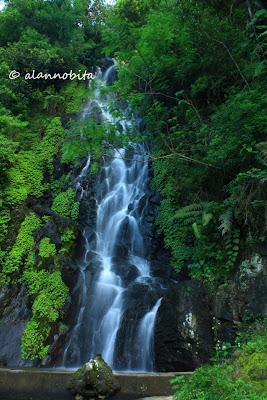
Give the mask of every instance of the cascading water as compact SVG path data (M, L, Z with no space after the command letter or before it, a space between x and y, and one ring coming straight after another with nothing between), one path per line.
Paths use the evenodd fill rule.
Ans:
M103 158L103 165L100 170L96 193L97 209L96 225L93 235L89 219L83 231L83 254L79 262L80 277L73 293L79 290L79 311L76 324L68 336L68 340L63 357L63 367L78 366L86 362L97 353L101 353L105 361L115 370L148 371L153 371L154 367L153 352L153 340L155 317L161 301L158 290L159 285L150 273L150 268L142 235L142 220L145 206L142 201L148 188L148 167L143 155L135 155L135 161L126 161L125 149L113 151L112 157ZM117 123L107 110L107 101L101 97L99 88L103 86L113 68L111 66L102 77L99 69L94 95L95 101L89 101L83 112L82 119L86 120L92 116L93 110L101 110L103 118ZM86 196L87 190L82 183L84 179L90 172L90 154L87 162L81 173L76 180L76 187L80 192L80 201ZM134 122L130 121L123 121L123 130ZM144 149L139 145L138 153L145 153Z

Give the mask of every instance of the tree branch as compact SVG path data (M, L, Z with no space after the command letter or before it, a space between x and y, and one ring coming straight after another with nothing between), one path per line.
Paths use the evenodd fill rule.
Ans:
M145 160L139 160L134 158L126 157L119 157L113 156L110 154L101 154L104 156L116 159L121 159L129 161L134 161L138 162L145 163L152 161L156 161L162 159L175 158L179 158L180 160L199 164L205 166L214 168L218 169L222 169L221 168L216 166L199 161L183 155L184 154L177 153L175 152L164 156L154 157L152 155L148 154L144 154L142 155L148 158Z
M242 72L239 66L235 60L232 54L228 48L225 44L225 43L217 39L213 38L204 31L201 32L197 31L198 33L206 35L208 38L222 45L225 49L229 55L231 59L235 65L242 79L245 83L250 91L252 91L251 90L250 86Z

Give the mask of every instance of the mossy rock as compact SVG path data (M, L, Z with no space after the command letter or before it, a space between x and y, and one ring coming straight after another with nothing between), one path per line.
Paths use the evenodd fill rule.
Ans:
M244 364L244 372L247 379L252 382L254 387L256 391L267 393L267 355L264 351L260 353L255 353L247 357Z
M75 397L77 399L86 399L90 400L97 399L104 399L116 393L120 388L120 384L114 376L111 369L107 363L103 359L99 353L94 359L90 359L90 361L77 370L77 371L70 381L68 388Z

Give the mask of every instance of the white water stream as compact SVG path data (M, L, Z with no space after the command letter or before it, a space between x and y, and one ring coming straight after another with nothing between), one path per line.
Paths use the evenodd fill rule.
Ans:
M125 149L114 150L112 154L113 158L105 158L100 172L101 180L97 194L97 214L95 232L95 241L91 242L86 227L83 232L84 244L84 254L79 263L80 274L78 282L74 291L79 290L79 310L77 322L69 335L63 358L63 367L79 366L96 354L101 353L105 361L113 368L116 349L116 343L118 332L124 322L125 302L129 288L125 278L131 267L137 272L133 283L142 287L146 284L149 291L153 285L149 263L146 258L144 244L141 232L142 214L139 203L145 194L148 187L148 168L143 156L136 154L134 158L140 161L125 161ZM161 299L154 304L146 305L131 329L133 337L127 338L126 343L133 343L132 350L121 344L127 360L121 368L125 370L152 371L154 367L153 352L153 341L155 318ZM94 95L94 100L89 101L82 115L83 121L91 116L93 108L98 107L101 111L103 118L112 122L116 122L107 109L107 100L101 97L100 89L105 83L112 68L111 66L104 75L98 70ZM80 193L80 201L84 197L86 190L80 184L81 180L90 173L90 163L91 159L90 154L85 165L76 181L76 187ZM134 122L130 120L122 123L123 129L131 127ZM91 265L97 265L97 270L92 281ZM140 147L140 153L145 151Z

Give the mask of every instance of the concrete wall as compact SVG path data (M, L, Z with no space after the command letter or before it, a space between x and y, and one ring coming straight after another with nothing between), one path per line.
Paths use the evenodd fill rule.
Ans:
M7 400L11 399L16 400L74 400L74 397L67 388L70 379L75 371L44 370L46 369L16 369L0 368L0 400ZM169 380L178 375L184 375L186 379L192 373L148 373L144 374L140 373L117 373L115 374L121 385L121 391L111 398L114 400L134 400L141 397L156 396L169 396L173 394Z

